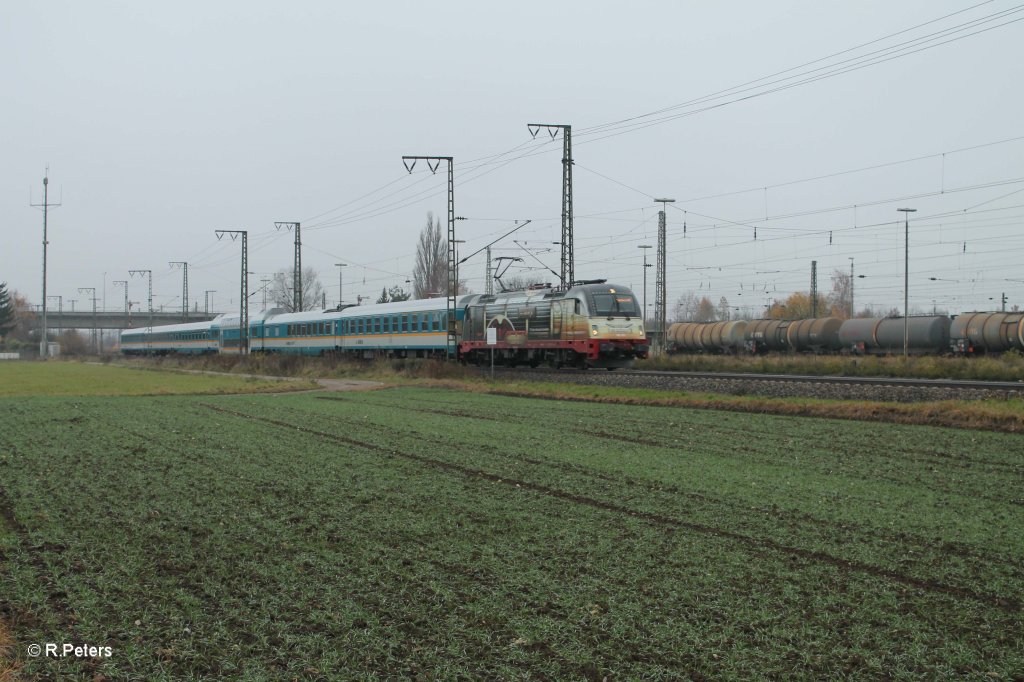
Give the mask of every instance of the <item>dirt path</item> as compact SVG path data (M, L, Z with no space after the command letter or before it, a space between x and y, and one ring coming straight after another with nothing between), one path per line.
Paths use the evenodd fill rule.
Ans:
M312 381L318 384L320 388L311 390L316 391L327 391L336 392L380 389L386 386L384 382L365 380L324 378L316 377L290 377L266 375L231 373L196 370L189 370L177 369L173 371L221 376L248 378L263 380L298 381ZM294 391L298 393L304 391Z
M387 386L383 382L366 380L314 378L313 380L323 387L323 390L334 391L348 391L371 390L381 388Z
M293 377L239 373L219 372L202 370L150 368L159 371L167 371L207 375L243 378L249 378L262 380L297 381L313 381L321 387L313 391L327 391L336 392L380 389L387 385L383 382L367 380L325 378L315 377ZM88 363L92 364L103 364L101 363Z

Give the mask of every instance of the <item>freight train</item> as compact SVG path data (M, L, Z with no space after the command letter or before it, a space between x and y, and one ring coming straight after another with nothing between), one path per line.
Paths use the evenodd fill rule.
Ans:
M546 286L493 294L470 294L457 297L454 322L455 355L464 362L489 363L493 352L495 363L513 366L517 364L614 368L629 366L635 358L646 358L649 349L640 309L631 289L600 280L582 281L567 289ZM449 353L447 302L444 298L426 299L295 313L270 308L249 318L247 340L243 345L239 314L223 314L212 321L125 330L120 335L120 352L128 355L203 354L211 353L238 354L246 349L252 353L330 354L364 358L381 357L446 357Z
M670 325L666 333L667 349L673 353L696 352L715 353L812 352L816 353L839 352L862 354L894 354L903 352L905 329L908 354L952 354L968 355L1012 351L1024 351L1024 313L975 312L962 314L951 318L944 316L925 316L843 319L832 317L791 320L764 319L747 321L742 320L703 323L683 322Z

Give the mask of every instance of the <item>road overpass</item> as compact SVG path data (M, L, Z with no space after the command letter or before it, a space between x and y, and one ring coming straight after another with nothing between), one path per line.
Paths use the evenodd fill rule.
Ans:
M60 329L69 329L90 330L94 328L107 330L146 327L150 325L150 312L133 312L127 316L122 312L98 312L94 314L90 311L59 312L47 310L47 330L52 333ZM152 326L158 326L182 323L186 321L181 312L153 312L152 317ZM217 314L190 313L187 322L197 322L212 320ZM41 327L42 319L41 313L35 312L34 317L30 324L30 329L37 330Z

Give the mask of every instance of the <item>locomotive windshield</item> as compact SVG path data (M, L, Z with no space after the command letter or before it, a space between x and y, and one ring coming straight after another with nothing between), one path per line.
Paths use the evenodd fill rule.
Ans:
M639 316L639 308L633 295L626 293L593 293L592 297L593 301L593 315L605 317L626 317Z

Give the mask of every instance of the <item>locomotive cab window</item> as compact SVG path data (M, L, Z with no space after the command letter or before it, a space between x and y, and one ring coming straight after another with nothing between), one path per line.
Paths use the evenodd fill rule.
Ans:
M593 293L592 298L594 305L594 310L592 314L599 317L612 317L639 316L639 309L634 298L631 294Z

